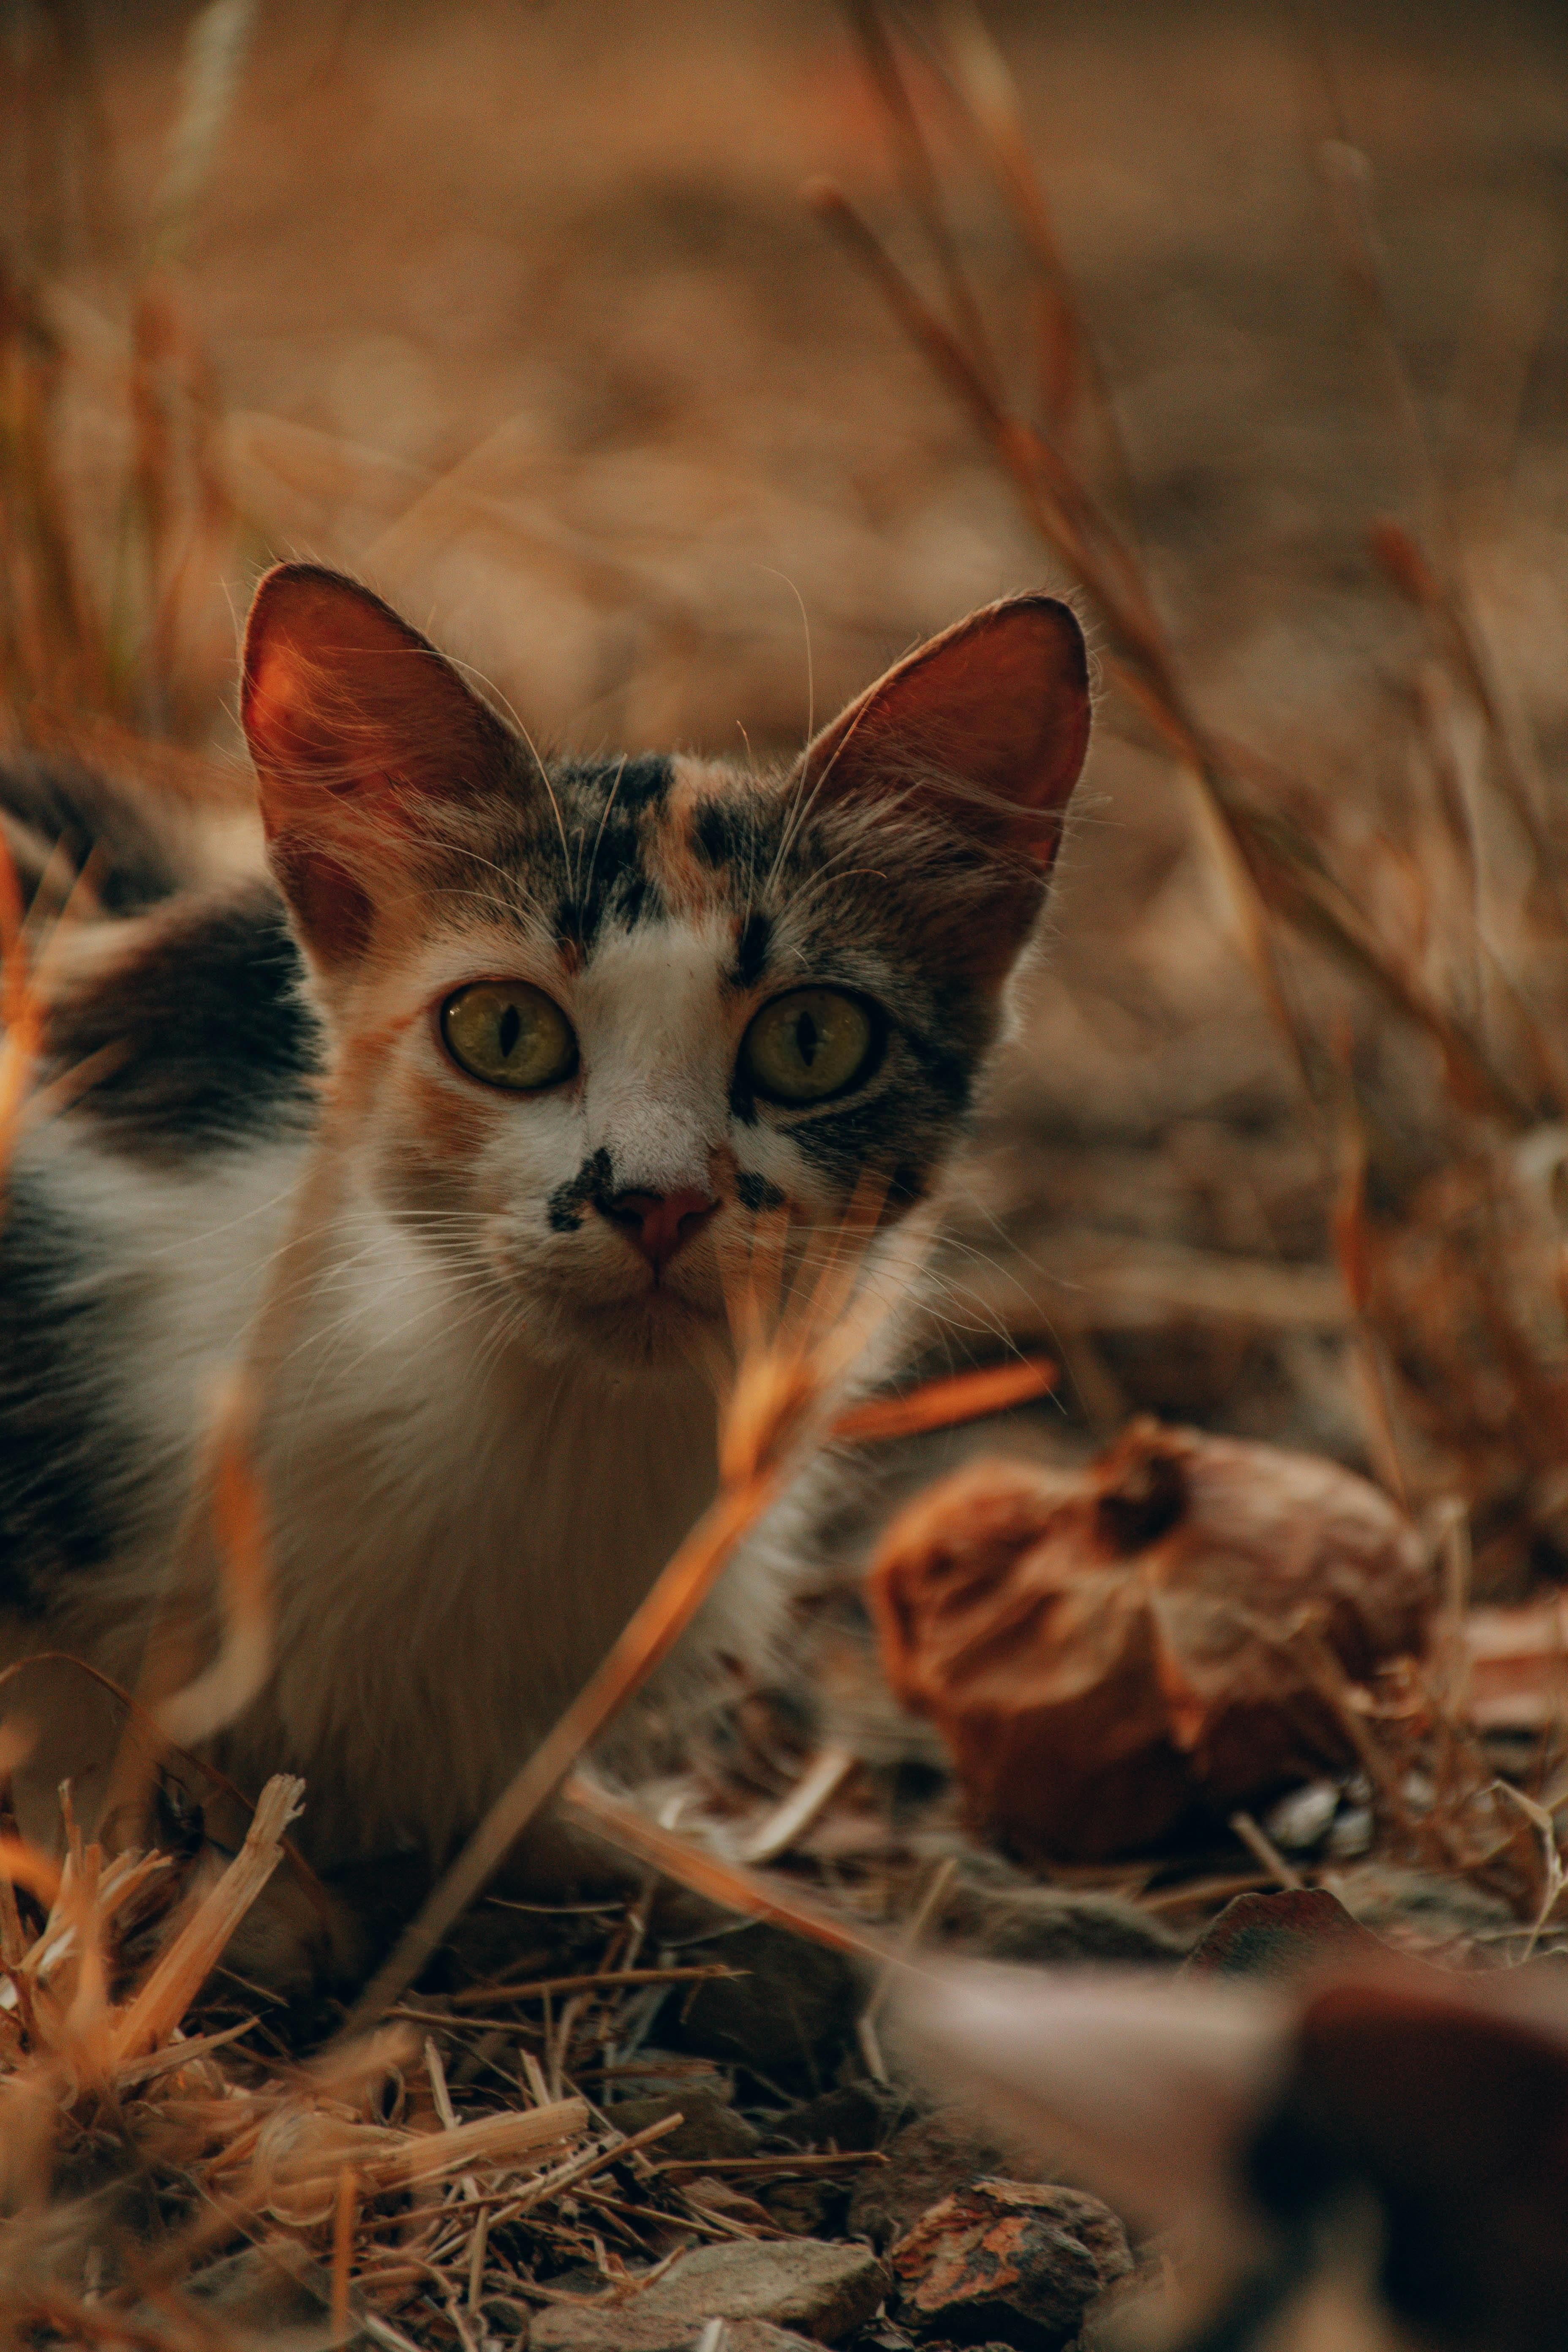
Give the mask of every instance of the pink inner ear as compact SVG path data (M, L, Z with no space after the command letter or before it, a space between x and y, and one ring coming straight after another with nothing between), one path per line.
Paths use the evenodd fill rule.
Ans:
M244 656L243 719L261 782L263 808L269 828L324 790L342 796L389 787L416 794L461 793L490 772L505 737L498 723L443 656L371 592L342 577L306 565L280 566L262 581L252 607Z
M444 657L370 592L347 579L309 565L284 565L264 578L252 606L244 655L242 713L259 782L261 810L276 871L305 935L326 961L359 953L369 935L374 900L398 855L398 842L419 830L418 805L481 790L505 768L506 732Z
M970 617L897 666L819 735L805 755L804 777L828 797L906 787L925 769L938 788L945 782L1022 813L1058 813L1071 794L1087 751L1090 716L1086 653L1081 631L1069 608L1054 598L1033 596L1014 599ZM1026 824L1017 828L1016 845L1048 865L1058 830Z

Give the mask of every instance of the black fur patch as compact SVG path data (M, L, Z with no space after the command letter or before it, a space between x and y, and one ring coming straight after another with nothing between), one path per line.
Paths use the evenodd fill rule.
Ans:
M314 1111L312 1079L321 1062L320 1025L300 992L303 962L272 886L259 883L228 898L180 907L118 967L60 1007L51 1020L47 1049L56 1066L67 1071L99 1055L104 1059L83 1099L83 1108L122 1151L163 1164L309 1124Z
M51 1208L34 1184L14 1176L0 1224L0 1608L35 1616L51 1603L59 1579L101 1563L114 1549L120 1516L139 1480L138 1451L132 1434L114 1414L109 1386L117 1360L112 1328L121 1303L89 1277L95 1242Z
M690 837L695 853L714 870L726 866L758 865L762 835L752 811L716 798L705 799L694 816Z
M737 944L735 961L730 982L737 992L749 991L757 985L766 966L772 944L773 928L771 919L762 912L753 910L744 919Z
M777 1185L755 1171L742 1170L738 1172L736 1182L736 1194L740 1203L749 1213L757 1214L780 1208L787 1196Z
M661 919L668 909L648 868L646 853L647 829L657 823L673 780L672 763L663 756L647 755L624 761L564 765L552 772L552 786L562 825L541 833L529 861L530 887L548 901L554 882L554 933L568 955L589 951L606 919L626 927Z
M615 804L635 814L664 803L673 781L673 766L668 757L662 754L645 754L617 761L602 763L594 772L608 791L613 788Z
M54 851L63 854L66 884L93 858L90 885L100 907L111 913L140 912L172 893L180 884L164 841L124 793L75 761L15 753L0 764L0 807L21 831L8 834L25 897L30 899Z
M584 1206L591 1202L596 1205L608 1200L612 1187L613 1169L610 1153L603 1148L588 1157L574 1176L557 1187L545 1200L547 1221L552 1230L562 1234L580 1229Z

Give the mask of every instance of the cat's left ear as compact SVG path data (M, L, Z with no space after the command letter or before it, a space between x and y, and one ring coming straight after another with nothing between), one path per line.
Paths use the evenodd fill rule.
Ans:
M1045 594L1025 594L974 613L896 665L816 736L803 757L798 780L816 805L845 799L882 798L890 805L942 814L1042 879L1048 874L1061 838L1063 814L1086 756L1091 722L1088 665L1083 632L1068 605Z
M248 620L243 657L242 719L258 778L269 859L313 956L329 969L353 962L369 943L378 906L395 895L417 868L420 837L431 835L440 807L474 799L504 775L510 740L501 724L429 642L362 584L315 565L278 565L259 583Z

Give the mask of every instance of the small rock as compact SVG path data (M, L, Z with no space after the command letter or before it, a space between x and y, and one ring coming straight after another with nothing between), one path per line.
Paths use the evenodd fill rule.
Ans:
M1306 1853L1316 1847L1327 1832L1339 1808L1342 1791L1338 1782L1319 1778L1293 1790L1279 1799L1264 1816L1262 1826L1274 1843L1289 1853Z
M670 2115L680 2114L684 2119L679 2126L661 2137L651 2153L655 2160L716 2160L746 2157L755 2151L761 2136L744 2117L705 2090L690 2089L678 2094L619 2101L607 2112L616 2127L629 2137Z
M839 2236L849 2193L849 2182L817 2176L782 2180L762 2190L762 2200L773 2224L797 2236L814 2238Z
M985 2130L970 2109L956 2105L941 2109L904 2127L886 2147L887 2164L868 2170L858 2179L851 2198L847 2226L851 2235L864 2237L880 2250L900 2236L941 2200L986 2176L999 2174L1026 2179L1045 2177L1019 2149Z
M727 1965L745 1974L701 1984L684 2011L679 2034L681 2046L691 2053L741 2064L787 2091L817 2091L829 2080L848 2040L858 2006L857 1973L844 1956L766 1924L756 1924L726 1937L715 1948Z
M1065 2188L990 2178L949 2197L925 2213L891 2252L900 2316L920 2338L975 2343L999 2336L1017 2352L1055 2352L1078 2336L1087 2309L1105 2287L1131 2272L1131 2258L1122 2224L1099 2199Z
M1375 1836L1375 1820L1370 1807L1352 1807L1339 1812L1329 1832L1326 1851L1331 1861L1356 1860L1371 1849Z
M717 2316L731 2322L757 2321L827 2344L837 2344L875 2315L887 2289L887 2273L866 2247L793 2239L780 2242L735 2241L701 2248L684 2256L641 2293L587 2305L552 2305L535 2315L530 2341L531 2352L686 2352L707 2321Z

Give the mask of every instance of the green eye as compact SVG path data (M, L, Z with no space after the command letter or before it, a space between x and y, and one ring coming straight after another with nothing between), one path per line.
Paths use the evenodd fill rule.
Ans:
M812 988L792 992L766 1005L752 1023L742 1044L740 1065L760 1094L776 1101L799 1104L819 1101L842 1091L866 1072L878 1043L878 1030L871 1012L860 1000L831 990Z
M570 1076L577 1062L577 1042L572 1027L557 1005L542 992L521 982L482 982L457 991L440 1007L441 1035L448 1052L463 1071L489 1085L515 1091L533 1091Z

